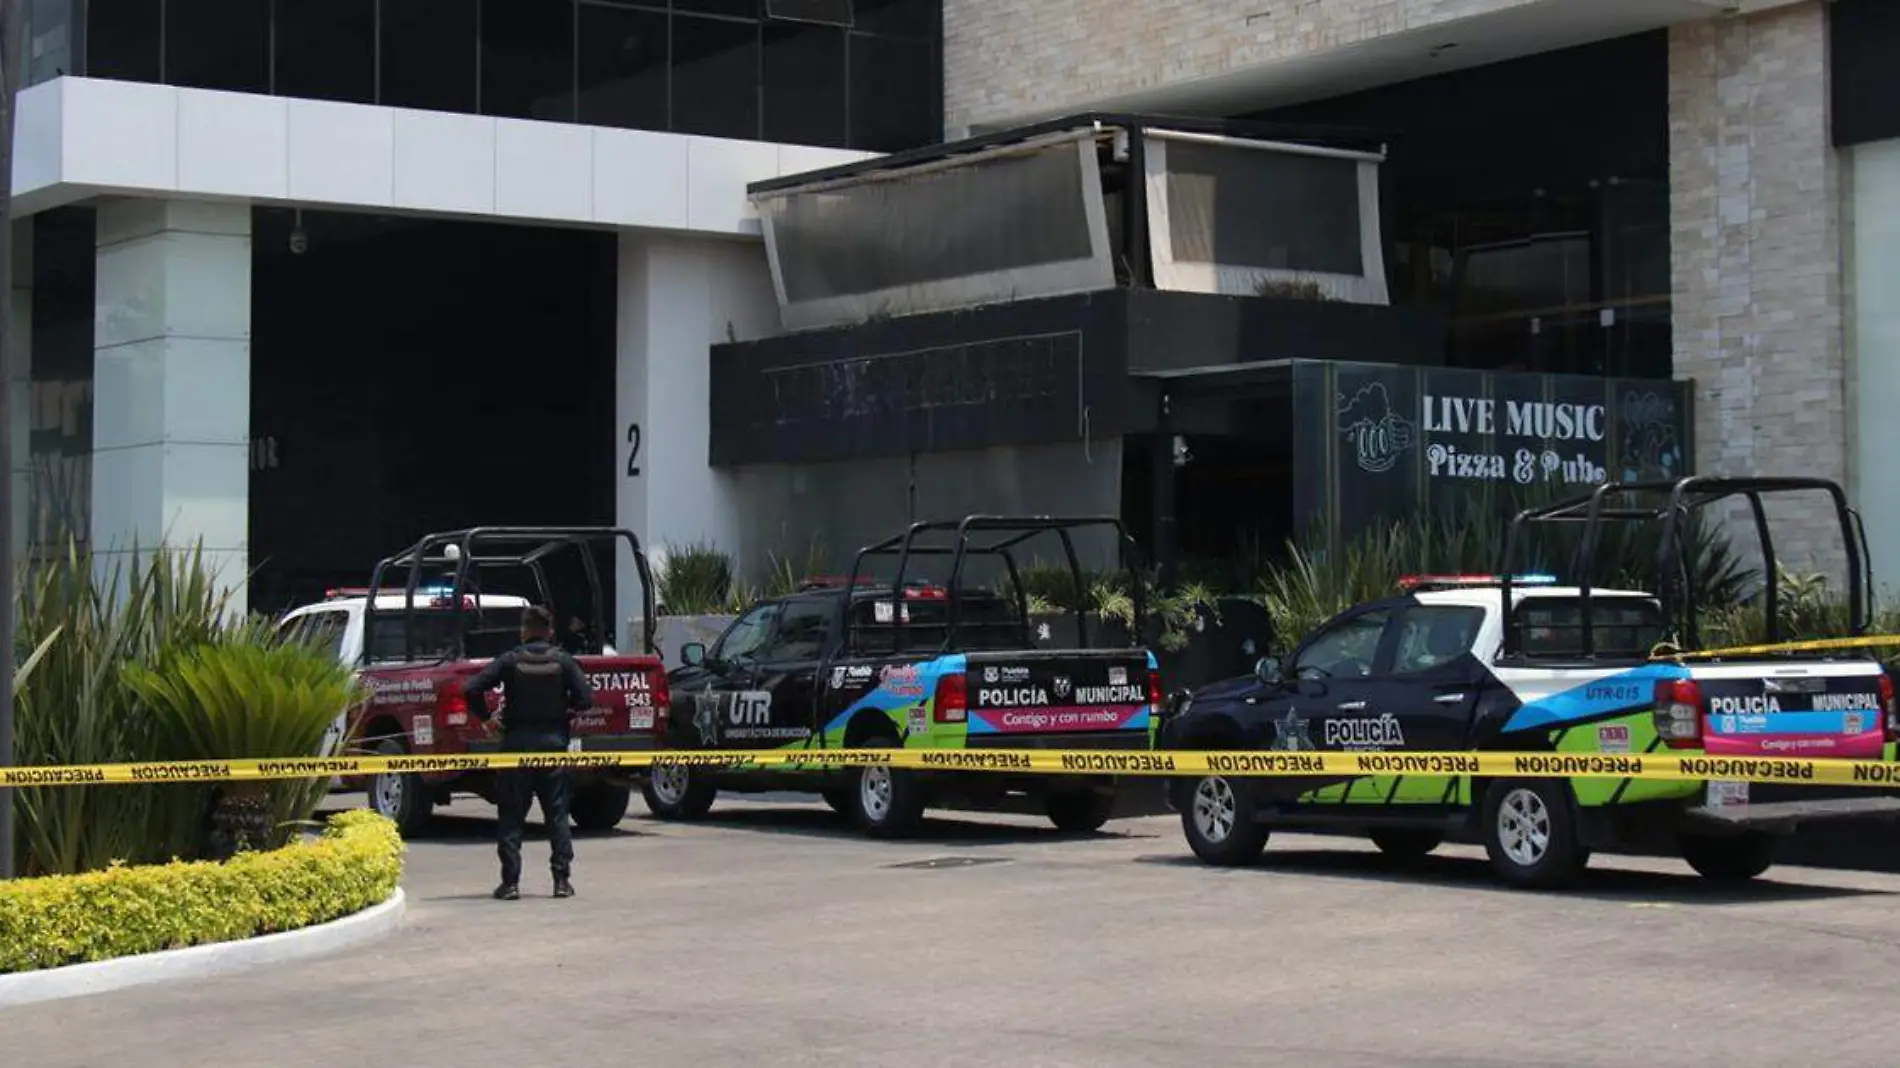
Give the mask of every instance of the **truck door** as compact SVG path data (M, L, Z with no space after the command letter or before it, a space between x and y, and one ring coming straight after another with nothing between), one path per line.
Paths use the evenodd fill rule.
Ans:
M767 704L754 688L760 657L769 646L781 607L777 601L755 606L730 625L708 652L705 664L708 675L675 692L676 726L690 747L752 749L757 742L747 737L749 725L755 727L769 722L769 713L761 716L758 710Z
M1319 726L1317 741L1323 749L1405 752L1443 752L1463 750L1482 675L1471 649L1485 618L1482 609L1471 606L1415 604L1391 610L1371 673L1356 682L1354 701L1337 704ZM1449 801L1452 778L1444 775L1394 775L1354 781L1336 800L1380 804L1443 804Z
M817 675L832 621L835 601L828 597L797 597L784 602L771 639L760 655L750 689L767 695L769 721L764 726L765 734L758 739L763 748L808 743L814 732L818 692Z

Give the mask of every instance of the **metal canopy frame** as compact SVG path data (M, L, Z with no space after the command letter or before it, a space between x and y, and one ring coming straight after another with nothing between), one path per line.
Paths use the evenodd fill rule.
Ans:
M867 558L897 556L899 566L891 584L896 652L906 652L903 601L906 573L913 557L953 557L947 588L949 620L939 653L954 649L962 621L962 591L959 583L969 556L1000 556L1010 576L1020 618L1028 621L1028 600L1012 550L1036 537L1053 531L1059 538L1078 594L1074 611L1081 646L1088 645L1086 614L1083 604L1083 573L1072 535L1075 530L1102 527L1114 530L1124 566L1130 573L1135 623L1132 636L1138 643L1145 618L1146 595L1139 547L1118 517L1104 515L1075 517L976 515L957 520L918 521L902 533L861 548L856 555L834 618L844 647L850 644L850 610ZM972 545L972 535L985 533L1005 536ZM931 543L928 535L954 535L949 544Z
M1872 580L1864 523L1839 484L1826 478L1689 476L1678 480L1603 484L1589 494L1523 510L1514 518L1507 536L1499 583L1505 624L1503 656L1519 653L1511 594L1511 579L1527 526L1534 523L1581 523L1586 528L1570 562L1577 579L1582 617L1581 652L1586 658L1594 655L1594 626L1590 572L1605 523L1663 523L1656 559L1657 582L1665 629L1679 624L1684 649L1700 649L1695 592L1683 543L1684 527L1690 514L1717 503L1740 497L1748 502L1763 560L1766 643L1780 641L1778 571L1773 540L1763 500L1767 494L1818 492L1828 495L1841 529L1848 573L1850 629L1854 635L1864 634L1869 627ZM1639 498L1665 496L1666 504L1644 506Z
M476 567L524 567L532 574L542 605L551 601L551 589L542 565L550 556L568 549L577 549L592 598L591 621L593 632L604 644L607 635L603 589L593 550L598 545L624 543L632 553L641 586L642 610L642 648L651 655L660 655L655 636L655 607L651 571L639 540L629 529L614 527L534 527L491 526L428 534L401 552L379 561L372 574L365 606L365 639L361 655L367 663L374 618L378 615L377 600L392 569L403 572L404 614L406 624L414 624L416 594L426 567L454 567L450 595L456 620L450 659L460 658L464 654L467 631L465 598ZM415 660L413 625L404 626L404 659Z

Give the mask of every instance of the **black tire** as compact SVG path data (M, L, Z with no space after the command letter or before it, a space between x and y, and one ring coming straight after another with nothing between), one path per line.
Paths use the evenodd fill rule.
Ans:
M1494 870L1508 885L1525 889L1557 889L1572 883L1587 863L1588 855L1581 842L1575 808L1568 789L1562 780L1505 779L1492 781L1486 792L1481 814L1481 834Z
M417 774L378 772L371 775L368 787L369 808L393 821L404 839L423 837L429 828L434 802L431 789ZM373 751L380 756L402 756L408 753L408 747L400 740L388 739L378 743Z
M1089 833L1099 830L1109 819L1113 809L1114 797L1109 791L1088 790L1051 792L1046 799L1046 812L1053 825L1064 833Z
M1194 854L1208 864L1227 867L1249 866L1259 860L1270 834L1269 829L1257 822L1252 792L1243 780L1229 780L1219 776L1204 776L1187 782L1177 800L1185 836Z
M1370 839L1381 852L1396 859L1412 861L1422 859L1441 845L1445 838L1444 832L1427 828L1388 827L1375 829L1369 832Z
M672 821L694 821L703 818L713 805L718 790L691 768L682 764L656 764L649 769L642 786L642 796L650 812L660 819Z
M587 832L605 831L614 828L625 818L631 803L631 788L626 784L600 781L578 789L573 796L570 813L575 829Z
M1733 884L1745 883L1765 873L1774 863L1777 841L1770 835L1756 832L1722 836L1682 834L1679 844L1683 858L1699 875L1713 882Z
M866 835L876 838L901 838L913 834L921 824L926 805L925 792L917 772L878 765L867 765L859 769L856 783L848 792L847 807L854 823ZM880 749L901 749L901 741L881 733L857 743L859 748Z
M835 788L822 791L821 795L828 806L836 813L847 817L852 815L852 790L845 788Z

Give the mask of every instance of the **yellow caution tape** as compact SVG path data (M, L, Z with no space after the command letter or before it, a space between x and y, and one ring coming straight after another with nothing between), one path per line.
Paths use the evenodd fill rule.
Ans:
M1900 648L1900 636L1888 635L1865 635L1845 638L1816 639L1768 644L1737 646L1714 649L1686 651L1677 649L1668 643L1661 643L1651 650L1651 660L1673 660L1719 658L1791 652L1809 652L1877 648Z
M773 769L815 770L876 765L917 770L1144 776L1216 775L1238 777L1461 776L1539 778L1599 778L1694 781L1714 779L1816 785L1900 787L1900 761L1685 755L1524 752L1441 752L930 750L833 750L697 751L370 756L127 763L119 764L0 768L0 788L139 783L212 782L358 776L386 772L429 774L524 768L598 771L680 765L726 771Z

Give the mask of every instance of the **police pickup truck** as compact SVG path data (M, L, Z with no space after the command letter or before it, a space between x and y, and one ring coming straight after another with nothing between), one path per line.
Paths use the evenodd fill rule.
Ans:
M1857 654L1655 655L1695 645L1694 607L1680 549L1680 518L1693 509L1740 496L1760 514L1762 494L1803 489L1830 493L1845 532L1855 630L1865 628L1864 541L1838 487L1821 479L1691 479L1672 484L1608 485L1589 496L1520 514L1512 532L1539 521L1582 521L1585 564L1598 523L1658 517L1666 525L1662 593L1556 585L1552 575L1423 577L1407 580L1398 596L1354 607L1307 636L1285 663L1263 659L1254 677L1212 684L1178 702L1159 732L1162 748L1270 751L1280 761L1306 751L1549 751L1553 777L1484 779L1449 768L1408 768L1396 757L1392 774L1348 778L1207 776L1170 784L1190 848L1206 862L1232 866L1257 860L1273 826L1365 832L1387 854L1420 857L1449 837L1480 840L1502 880L1523 887L1558 887L1579 874L1593 849L1672 844L1699 874L1717 880L1750 880L1771 866L1775 841L1804 821L1900 814L1900 799L1862 789L1850 796L1827 796L1814 787L1767 787L1721 780L1722 757L1829 757L1893 761L1900 720L1893 683L1878 661ZM1707 758L1710 781L1564 776L1566 766L1614 769L1657 751ZM1618 500L1648 494L1671 502L1648 510ZM1777 619L1772 583L1766 593L1766 619Z
M321 752L436 757L441 770L345 776L339 785L368 792L371 808L393 820L407 838L427 832L434 808L465 792L494 801L495 775L462 758L499 749L498 734L469 708L461 687L494 656L518 644L521 609L532 603L565 609L556 618L579 618L586 626L564 637L593 690L594 706L573 719L573 752L641 751L655 747L670 710L664 666L654 642L648 565L634 534L623 529L567 527L487 527L431 534L375 567L369 587L332 591L324 602L295 608L279 621L278 630L333 650L356 671L363 697L333 725ZM626 654L615 649L607 632L599 559L623 546L631 552L647 608L640 648ZM584 830L608 829L625 817L636 773L618 768L577 770L571 812L575 825ZM499 693L487 698L505 718ZM569 595L565 604L557 603L557 586Z
M1038 648L1013 553L1039 534L1060 541L1080 583L1072 532L1106 526L1130 555L1134 545L1114 518L974 517L923 523L860 552L849 577L753 605L710 648L688 643L667 683L678 708L664 742L670 750L795 750L820 756L830 748L885 748L923 751L934 764L926 770L884 767L722 771L684 762L655 764L643 788L650 811L663 819L695 819L707 814L717 791L816 791L869 835L892 838L912 832L929 806L997 811L1024 802L1039 805L1056 827L1077 832L1097 829L1110 817L1115 780L1112 775L985 774L1026 764L1022 749L1148 750L1154 711L1162 699L1155 656L1134 637L1091 643L1086 620L1078 614L1076 648ZM966 561L987 560L1015 580L1009 594L965 583ZM920 560L949 558L950 583L908 580ZM861 580L867 561L896 556L897 575L886 582ZM1143 597L1138 569L1131 568L1135 602Z

